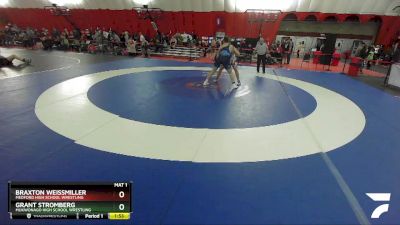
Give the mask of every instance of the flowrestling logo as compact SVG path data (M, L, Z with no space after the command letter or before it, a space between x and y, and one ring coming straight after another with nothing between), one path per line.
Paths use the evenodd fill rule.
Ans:
M388 212L389 210L389 203L391 195L391 193L366 193L366 195L374 201L379 202L385 202L385 204L380 205L372 212L371 217L373 219L378 219L384 213Z

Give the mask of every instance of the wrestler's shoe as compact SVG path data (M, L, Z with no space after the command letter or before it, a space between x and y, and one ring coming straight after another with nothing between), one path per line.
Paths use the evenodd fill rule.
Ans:
M239 84L234 82L235 83L232 83L231 89L234 90L232 89L237 89L240 85Z

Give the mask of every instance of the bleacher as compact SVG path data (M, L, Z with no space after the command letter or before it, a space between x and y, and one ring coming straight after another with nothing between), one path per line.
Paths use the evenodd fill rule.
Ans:
M195 47L191 47L177 46L175 48L165 47L160 52L156 51L156 47L153 46L149 47L148 52L149 56L164 56L181 58L196 59L201 58L204 54L204 53L203 49ZM123 53L123 48L117 47L111 48L111 50L109 51L105 51L100 49L107 48L109 48L109 44L106 42L104 42L103 47L99 48L99 45L95 44L96 46L96 50L92 53L105 53L107 52L115 55L119 55ZM136 44L136 53L140 55L142 53L140 44ZM74 48L74 44L70 44L71 47ZM72 39L70 42L72 43Z
M184 46L178 47L178 46L174 48L166 47L168 48L164 48L162 52L154 52L154 50L150 49L149 52L150 55L163 56L177 57L188 58L197 59L201 57L204 54L202 50L198 48L192 47L182 47Z

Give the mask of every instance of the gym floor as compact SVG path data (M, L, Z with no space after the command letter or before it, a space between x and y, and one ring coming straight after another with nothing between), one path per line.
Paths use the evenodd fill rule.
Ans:
M32 66L0 69L0 224L246 224L399 224L400 217L400 91L382 86L383 78L351 77L336 73L289 70L284 68L268 69L266 74L258 73L252 66L239 66L242 86L235 90L231 90L229 78L225 72L221 81L206 88L200 86L211 66L206 63L82 54L67 52L48 52L17 49L1 49L2 55L16 54L32 58ZM7 181L133 181L133 212L130 221L24 221L10 220L7 211ZM391 193L389 210L378 219L371 219L372 212L383 202L374 202L366 193Z

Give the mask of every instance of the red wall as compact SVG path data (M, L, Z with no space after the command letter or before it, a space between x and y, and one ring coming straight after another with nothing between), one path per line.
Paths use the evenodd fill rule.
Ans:
M384 16L386 17L382 17L383 21L380 31L377 37L377 43L387 45L392 43L394 39L397 39L400 35L400 17L388 16Z
M65 28L72 29L71 25L65 19L61 17L56 18L50 14L50 12L43 9L20 9L4 8L0 8L0 16L9 22L14 23L21 27L45 28L49 29L53 27L61 28Z
M247 13L215 12L187 12L164 12L163 17L157 22L161 31L165 33L174 32L190 32L195 31L198 35L205 36L214 36L216 31L225 31L229 36L242 37L258 37L259 24L249 24ZM111 27L115 30L120 32L125 31L136 32L140 31L149 35L155 34L149 20L140 20L133 10L95 10L73 9L70 18L76 25L82 29L99 27L107 29ZM43 9L28 9L0 8L0 15L9 21L22 27L49 28L56 27L60 29L66 28L71 29L72 27L64 17L59 17L53 16L47 11ZM281 22L286 15L292 13L296 15L298 20L303 20L309 15L315 15L318 21L324 21L327 16L335 16L339 22L343 22L350 14L333 14L314 12L287 12L282 14L276 22L264 23L262 30L263 37L270 40L274 39L278 31ZM398 36L400 32L400 17L388 16L379 16L382 21L382 25L376 41L377 44L390 44L392 40ZM357 15L362 23L366 22L375 17L375 15ZM221 23L217 25L217 17Z

